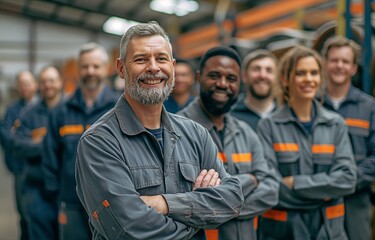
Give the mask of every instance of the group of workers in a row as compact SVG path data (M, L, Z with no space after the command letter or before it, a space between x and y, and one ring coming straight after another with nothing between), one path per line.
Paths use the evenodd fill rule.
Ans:
M283 240L328 239L370 240L371 236L372 205L370 199L372 182L375 176L375 99L351 85L351 80L358 67L359 46L351 40L341 37L330 38L325 44L321 55L314 50L301 46L292 47L279 60L267 50L253 50L242 60L236 51L228 47L220 46L209 49L201 58L196 73L187 61L173 59L169 37L155 21L131 27L121 39L120 56L116 63L118 75L125 81L124 94L120 97L107 86L108 55L103 47L94 43L83 44L78 55L79 85L71 96L62 95L63 82L57 69L51 66L41 69L38 85L29 71L21 72L17 77L17 85L22 98L8 108L1 126L1 139L8 168L14 174L17 207L21 217L21 239L249 239ZM200 93L195 97L191 94L195 80L199 83ZM239 97L241 82L244 89L243 97Z

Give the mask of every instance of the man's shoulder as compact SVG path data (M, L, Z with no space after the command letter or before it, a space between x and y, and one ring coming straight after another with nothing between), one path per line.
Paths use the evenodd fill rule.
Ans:
M181 133L193 134L197 132L199 133L204 132L206 132L206 129L198 123L190 119L189 119L183 115L178 114L168 113L171 120L174 128L176 128L177 131Z
M119 125L115 113L115 109L112 109L103 115L96 121L83 133L82 137L89 135L92 135L104 133L109 133L117 130Z

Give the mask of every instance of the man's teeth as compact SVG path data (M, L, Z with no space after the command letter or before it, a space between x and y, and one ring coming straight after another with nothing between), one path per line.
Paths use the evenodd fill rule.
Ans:
M147 84L152 84L150 85L154 84L157 84L161 82L161 80L144 80L143 82Z

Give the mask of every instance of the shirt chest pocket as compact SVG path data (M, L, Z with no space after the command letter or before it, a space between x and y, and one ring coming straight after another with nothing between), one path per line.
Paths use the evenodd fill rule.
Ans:
M349 127L349 132L355 158L356 159L362 159L366 157L367 153L367 143L369 134L369 128Z
M314 169L314 173L324 172L328 172L333 162L332 163L333 156L329 154L314 154L313 157Z
M134 186L138 193L147 195L160 194L161 191L160 188L162 184L162 174L161 169L157 166L139 166L135 167L131 167L130 169L134 182Z
M179 186L179 191L181 192L185 192L190 191L194 188L193 187L195 180L199 174L200 170L199 165L189 162L179 162L180 176L180 178L178 182Z
M299 154L297 153L279 153L277 154L278 160L278 168L280 173L283 177L288 176L298 175L300 173L299 164Z

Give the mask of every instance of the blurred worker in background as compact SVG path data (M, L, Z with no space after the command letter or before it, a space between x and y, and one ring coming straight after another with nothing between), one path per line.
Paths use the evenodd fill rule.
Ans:
M17 158L11 150L11 145L16 127L19 126L19 118L20 114L25 107L37 101L37 83L33 75L30 71L23 71L17 74L16 81L17 89L20 99L9 106L6 110L1 129L2 141L3 146L5 163L9 171L14 175L16 207L20 217L20 224L21 240L28 239L28 233L25 213L22 207L21 179L23 164L22 159Z
M181 59L176 59L175 72L175 84L173 90L171 94L165 102L164 100L164 106L168 112L175 113L187 106L194 98L192 91L195 81L195 77L194 70L192 66L188 61Z
M344 201L343 196L351 193L355 190L356 168L346 125L341 116L322 107L315 99L318 92L324 85L322 74L322 65L319 54L313 50L301 46L297 46L289 50L280 61L280 86L282 90L280 97L281 108L258 123L258 134L263 144L266 160L277 173L276 177L280 180L279 202L276 207L262 214L262 233L265 240L289 240L316 239L342 240L347 238L344 228Z
M276 84L277 66L277 59L272 53L266 50L260 49L249 53L243 60L242 79L245 89L245 96L239 100L232 110L232 114L239 119L247 122L255 131L259 120L269 115L276 110L276 102L274 90L274 85Z
M357 61L360 49L358 45L353 41L343 37L336 37L328 39L323 48L323 54L327 79L328 81L326 94L323 100L324 106L329 109L337 112L343 116L349 129L349 134L353 149L355 159L357 166L357 180L355 193L345 197L345 228L350 240L367 240L371 238L371 227L372 205L370 200L371 192L371 184L375 179L375 99L371 96L360 90L352 86L352 78L357 71Z
M88 217L78 198L76 191L75 171L76 149L81 134L102 115L114 106L117 100L116 94L106 85L108 68L108 56L106 50L101 46L95 43L87 43L82 46L79 53L78 62L78 68L80 80L78 88L70 98L68 99L50 115L46 138L44 142L43 159L43 166L45 182L45 191L51 198L58 197L59 207L59 234L61 239L91 239L91 235L88 223Z
M219 151L219 156L223 163L228 173L239 178L244 196L244 204L238 217L227 222L218 227L218 239L249 239L253 240L257 239L257 217L263 212L276 205L278 201L278 190L279 184L276 178L270 171L264 158L263 150L258 137L253 129L244 122L237 119L228 113L232 105L236 102L239 91L240 83L241 65L239 55L232 49L228 47L220 46L209 49L201 58L200 67L197 77L201 87L200 92L200 97L196 98L191 105L177 113L199 123L207 129L217 146ZM206 231L209 240L214 240L215 230Z
M58 211L56 199L52 198L46 194L44 186L42 167L42 142L47 132L49 113L56 107L62 103L63 90L63 81L57 68L53 66L47 66L40 71L39 78L39 91L41 99L36 103L27 107L22 113L20 117L20 124L17 128L12 146L14 154L19 158L24 160L24 164L22 174L22 193L23 199L22 203L25 210L27 218L28 234L30 240L45 240L58 239L58 232L57 215Z

